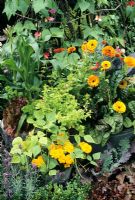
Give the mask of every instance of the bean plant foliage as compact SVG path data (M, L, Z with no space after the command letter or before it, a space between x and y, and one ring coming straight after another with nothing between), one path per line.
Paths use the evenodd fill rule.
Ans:
M75 0L71 2L66 0L61 5L61 1L52 0L32 0L34 1L26 0L10 0L5 0L5 7L4 11L10 19L12 15L19 17L19 21L16 26L17 30L22 30L24 26L31 30L35 30L37 29L42 32L45 41L49 41L51 38L56 37L58 41L56 45L64 42L66 46L68 44L68 40L72 40L78 43L80 39L86 39L89 37L100 38L108 38L111 44L121 45L127 48L131 51L134 51L133 45L134 41L134 29L135 7L133 3L127 0L119 0L115 1L101 0L100 1L94 0L91 1L87 0ZM26 17L27 21L23 19ZM63 40L63 39L67 41L65 42Z

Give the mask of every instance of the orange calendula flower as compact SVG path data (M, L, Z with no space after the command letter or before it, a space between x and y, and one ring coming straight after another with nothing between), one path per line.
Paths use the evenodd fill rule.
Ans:
M81 149L83 152L88 154L91 153L92 149L92 146L85 142L80 142L79 145Z
M32 162L32 164L38 167L38 168L45 164L44 160L42 156L38 156L38 158L37 159L33 159Z
M118 101L114 103L113 106L113 110L119 113L123 113L126 112L126 106L122 101Z
M86 42L82 44L81 48L83 52L87 52L88 51L87 47L87 43Z
M105 46L102 50L102 54L105 56L111 57L115 57L115 49L111 46Z
M130 56L128 56L124 58L124 63L129 67L135 67L135 58Z
M88 52L89 50L92 54L94 52L96 47L97 47L98 43L97 40L90 40L87 42L87 46Z
M126 80L122 80L119 84L119 88L121 89L125 89L126 88L128 84Z
M103 61L101 64L102 67L101 70L106 70L110 68L111 66L111 62L107 61Z
M72 52L76 51L76 47L70 47L67 49L68 53L74 53Z
M91 75L89 76L87 81L89 86L92 87L97 87L98 86L100 81L98 76L94 75Z

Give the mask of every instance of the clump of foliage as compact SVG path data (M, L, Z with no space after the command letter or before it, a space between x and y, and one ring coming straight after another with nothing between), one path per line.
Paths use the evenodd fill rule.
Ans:
M43 176L42 178L43 174L42 176L35 167L30 167L32 166L28 165L26 170L17 166L13 165L12 166L11 159L9 154L5 149L3 153L2 151L2 157L0 165L1 174L0 179L1 180L0 185L0 196L2 200L11 200L9 199L18 200L31 200L52 199L56 200L61 199L70 199L80 198L81 200L85 200L88 195L88 193L90 190L90 183L89 185L83 184L83 186L79 177L76 177L63 185L51 182L45 181Z
M15 27L17 32L22 32L25 28L30 31L35 31L42 32L44 42L47 42L47 48L52 46L50 44L69 46L71 40L75 41L78 46L81 40L85 40L88 38L106 38L112 44L121 45L125 48L129 49L130 51L134 51L134 26L135 8L134 1L124 0L121 2L120 0L114 1L116 0L107 1L109 0L92 0L90 3L89 0L75 0L71 2L66 0L64 0L63 5L58 1L43 0L23 1L5 0L5 7L4 11L9 18L16 15L19 19L19 21ZM64 38L66 42L62 42Z
M130 140L128 139L123 139L121 140L120 141L118 147L114 148L110 147L110 150L109 148L102 154L101 159L103 163L102 167L102 171L105 173L108 172L112 173L115 170L122 164L127 162L130 158L132 154L130 150Z
M68 182L65 186L51 183L44 187L42 187L37 190L36 191L32 200L43 200L41 199L48 200L48 199L55 200L76 200L74 199L85 200L88 196L88 194L90 190L90 185L88 184L82 184L78 178L74 178L74 179Z

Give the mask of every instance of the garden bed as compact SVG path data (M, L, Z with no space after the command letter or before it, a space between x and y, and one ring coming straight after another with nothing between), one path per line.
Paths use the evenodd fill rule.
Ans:
M134 21L135 15L135 1L102 1L77 0L71 1L63 0L62 5L60 1L38 0L29 1L21 0L5 0L5 4L0 0L1 16L4 20L0 28L0 200L7 200L92 200L135 200L135 163L134 159L135 151L135 41Z

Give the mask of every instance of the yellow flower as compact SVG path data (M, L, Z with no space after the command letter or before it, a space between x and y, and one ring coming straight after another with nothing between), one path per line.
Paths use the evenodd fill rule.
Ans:
M74 163L74 161L71 157L69 153L68 155L65 156L65 163L64 167L67 168L65 167L70 167L70 165Z
M115 49L111 46L105 46L102 50L102 54L105 56L111 57L115 57Z
M32 162L32 164L38 167L40 167L45 164L45 163L42 156L38 156L38 158L37 159L33 159Z
M66 141L63 147L65 152L66 152L70 153L74 151L74 147L72 143L70 141Z
M72 52L76 51L76 47L70 47L67 49L68 53L74 53Z
M125 89L126 88L128 84L126 80L122 80L119 84L119 88L121 89Z
M111 62L107 61L103 61L101 64L102 67L101 70L106 70L110 68L111 66Z
M119 113L124 113L126 110L126 106L123 102L119 101L118 101L114 103L113 106L113 110Z
M87 153L87 154L91 153L92 149L92 146L85 142L80 142L79 145L83 152Z
M87 49L92 53L93 53L98 44L97 40L89 40L87 43Z
M92 87L97 87L98 86L100 81L98 76L94 75L91 75L89 76L87 81L89 86Z
M49 151L49 155L53 158L55 159L59 159L64 153L63 147L60 145L52 145L54 144L50 145Z
M81 48L83 52L84 52L88 51L87 47L87 43L86 42L82 44Z
M128 56L124 58L124 60L125 64L129 67L135 67L135 58L133 57Z
M63 164L66 163L66 157L64 153L58 158L59 163L62 163L60 164L64 163Z

